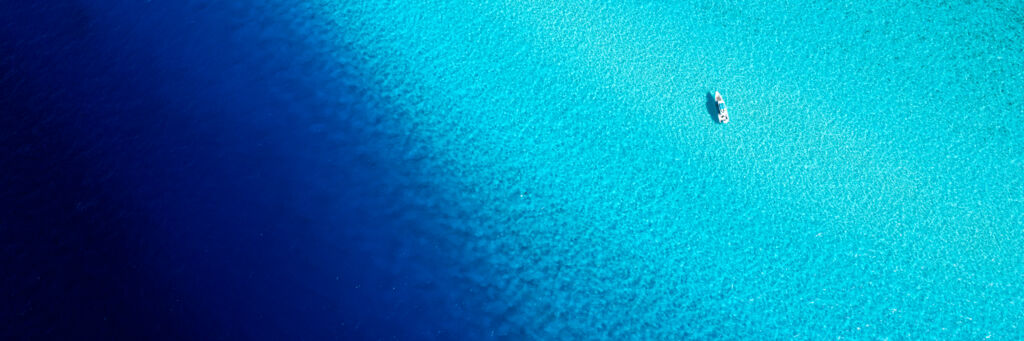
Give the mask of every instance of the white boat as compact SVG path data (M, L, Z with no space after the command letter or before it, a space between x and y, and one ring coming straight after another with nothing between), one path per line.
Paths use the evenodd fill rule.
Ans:
M718 119L720 123L729 123L729 118L728 111L721 94L716 90L715 96L715 100L716 100L719 111Z

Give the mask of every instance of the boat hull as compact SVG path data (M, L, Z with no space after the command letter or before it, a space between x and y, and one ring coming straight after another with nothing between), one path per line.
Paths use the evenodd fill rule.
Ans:
M728 113L727 108L722 97L720 93L716 91L715 95L715 99L719 110L718 119L720 123L729 123L729 117Z

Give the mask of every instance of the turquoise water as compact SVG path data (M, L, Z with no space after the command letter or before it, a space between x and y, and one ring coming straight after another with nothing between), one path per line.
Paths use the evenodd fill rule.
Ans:
M478 295L458 322L490 330L493 337L556 339L838 339L1024 339L1024 120L1024 14L1019 3L818 3L814 1L693 3L626 1L315 1L307 8L326 51L344 51L369 85L382 132L405 142L401 158L423 165L421 177L430 179L435 197L422 200L436 212L444 230L416 232L458 258L452 275ZM720 90L730 107L731 124L713 122L706 95Z

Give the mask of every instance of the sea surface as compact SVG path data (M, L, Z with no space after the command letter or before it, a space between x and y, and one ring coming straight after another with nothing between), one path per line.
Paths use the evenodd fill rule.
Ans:
M1024 339L1024 6L1015 1L826 2L822 1L659 1L267 0L242 3L196 1L64 1L0 4L0 123L0 218L5 296L0 337L17 338L616 340L961 340ZM717 123L716 90L728 103L731 123Z

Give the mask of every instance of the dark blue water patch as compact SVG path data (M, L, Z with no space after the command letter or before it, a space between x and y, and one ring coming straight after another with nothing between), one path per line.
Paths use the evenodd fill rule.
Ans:
M335 71L346 66L323 61L302 35L301 22L282 2L250 7L182 2L159 4L132 1L90 2L60 1L45 3L6 3L0 6L0 64L0 121L0 167L2 186L0 221L4 275L3 338L176 339L409 339L460 338L480 334L451 319L473 309L473 299L447 276L446 255L414 233L438 227L404 197L414 197L397 184L419 181L397 178L416 166L395 161L400 148L367 131L377 114L361 103L366 95L358 77ZM397 215L425 218L411 221Z
M100 131L82 128L103 126L111 115L119 115L114 103L128 109L138 105L125 98L129 91L107 72L112 67L87 46L95 40L88 30L90 24L83 8L72 3L50 5L6 4L0 12L5 23L0 41L2 92L0 96L0 128L0 164L3 193L0 197L0 238L3 242L4 286L3 331L7 339L73 336L140 337L140 330L163 331L169 336L175 336L165 312L154 307L167 306L169 294L145 287L137 266L131 225L141 223L137 208L123 193L130 191L108 173L117 169L109 165L121 151L140 147L101 137ZM107 100L94 99L99 94L107 94Z

